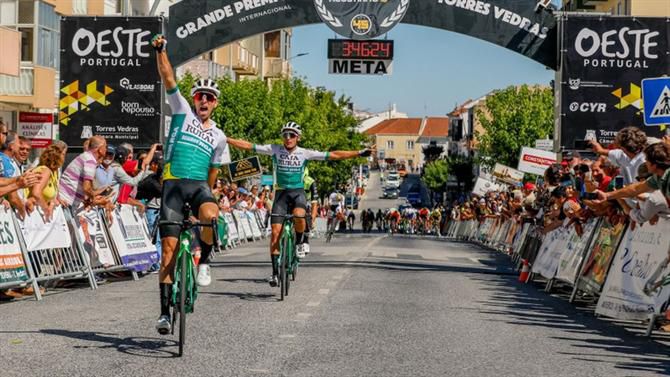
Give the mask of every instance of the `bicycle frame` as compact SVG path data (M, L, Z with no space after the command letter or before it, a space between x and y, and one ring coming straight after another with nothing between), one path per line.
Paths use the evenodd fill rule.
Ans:
M194 312L194 305L198 292L198 287L195 283L195 265L191 249L192 235L190 231L185 230L180 233L179 244L179 249L177 253L171 301L176 308L181 304L179 301L182 284L181 283L183 275L186 294L184 302L186 314ZM186 274L181 274L183 269Z

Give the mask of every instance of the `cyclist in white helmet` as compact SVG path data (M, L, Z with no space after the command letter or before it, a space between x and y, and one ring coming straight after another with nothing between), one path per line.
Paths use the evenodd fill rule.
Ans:
M183 222L183 210L185 203L189 203L193 213L201 222L206 224L218 217L218 205L212 193L220 167L224 162L224 156L228 156L226 138L224 133L210 117L217 105L217 99L220 93L215 82L209 79L202 79L197 81L190 93L193 98L194 110L180 93L174 74L166 53L167 40L161 35L156 35L152 40L152 45L156 52L159 73L167 91L167 99L172 111L171 125L166 143L164 160L163 185L160 214L160 221ZM172 225L161 225L160 230L162 249L162 257L159 278L161 313L156 328L160 334L168 334L171 330L171 321L169 307L175 259L180 227ZM211 228L203 228L201 232L201 256L197 279L198 286L206 286L212 283L208 261L213 247L213 233Z
M305 215L307 206L304 188L304 170L308 160L338 160L369 156L375 151L375 146L358 151L344 151L322 152L302 148L298 146L302 133L301 126L294 122L288 122L281 129L283 145L270 144L266 145L257 145L247 141L228 138L228 144L243 150L250 150L259 154L272 156L275 186L276 190L271 219L272 235L270 246L270 251L273 271L269 282L271 286L278 286L278 275L276 259L279 255L279 242L284 216L290 213L297 217L294 220L297 239L296 253L299 258L304 256L304 241L303 234L306 228Z

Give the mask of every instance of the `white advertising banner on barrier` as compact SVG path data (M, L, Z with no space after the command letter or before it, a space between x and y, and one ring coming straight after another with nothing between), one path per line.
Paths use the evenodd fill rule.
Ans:
M249 239L253 238L251 227L248 219L242 211L235 210L233 213L238 224L239 225L238 230L240 236L246 238L244 239Z
M556 153L528 147L523 147L519 161L518 170L523 172L542 176L547 168L552 164L557 162L557 157Z
M615 255L596 308L598 314L619 319L630 320L645 320L653 313L659 313L661 306L670 298L670 285L663 286L662 282L670 276L670 269L667 264L668 250L670 243L670 220L661 218L655 226L647 224L639 225L633 230L626 233Z
M556 276L556 278L574 285L576 281L579 272L579 268L587 250L588 244L595 229L597 224L597 219L590 219L587 223L583 225L583 233L581 237L578 235L576 231L572 231L570 237L562 254L561 255Z
M233 217L230 213L224 213L224 219L228 225L228 238L229 244L233 245L231 243L239 240L239 235L235 221Z
M537 273L548 279L553 279L556 274L562 253L564 252L566 244L567 244L571 234L574 230L571 226L569 229L562 227L560 227L546 235L537 256L532 268L532 272Z
M499 185L487 179L479 177L476 182L474 187L472 193L480 196L484 196L487 192L491 191L495 191L499 190Z
M245 212L247 218L250 224L253 237L261 239L262 235L262 234L254 213L252 212Z
M158 262L158 258L156 247L152 244L150 235L144 220L144 216L140 215L133 206L127 205L121 205L114 210L113 215L113 221L110 227L110 234L124 266L126 266L136 271L145 271L149 269L151 265Z
M26 268L20 243L13 218L13 214L3 206L0 206L0 283L9 283L27 281L29 278L28 272Z
M79 237L82 241L83 247L90 261L91 266L94 268L102 266L105 267L111 266L116 264L112 251L110 242L104 230L105 225L98 211L94 209L90 209L86 211L78 211L75 221Z
M26 244L27 251L31 251L71 247L71 237L67 225L62 207L58 206L53 211L51 222L45 222L40 210L35 210L31 213L26 215L24 221L18 221Z

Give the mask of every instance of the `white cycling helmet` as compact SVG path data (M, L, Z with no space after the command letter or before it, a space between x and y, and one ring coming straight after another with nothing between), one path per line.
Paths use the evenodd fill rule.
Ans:
M281 131L282 135L285 131L291 131L295 133L299 136L301 136L302 130L301 131L301 126L295 122L291 121L289 121L282 127Z
M209 93L213 95L218 98L220 94L220 92L216 83L216 82L210 79L199 79L195 84L191 90L191 96L194 96L198 92L204 92Z

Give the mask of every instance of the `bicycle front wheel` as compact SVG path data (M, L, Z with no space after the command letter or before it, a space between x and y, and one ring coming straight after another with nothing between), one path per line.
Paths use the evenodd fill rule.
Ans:
M294 256L294 255L291 249L292 245L288 238L289 237L285 237L282 244L283 253L282 266L281 271L283 283L282 288L284 297L288 296L290 284L289 273L291 262Z
M183 348L185 343L186 329L185 330L186 322L186 290L187 266L186 259L189 255L185 252L182 252L179 262L181 268L179 272L180 273L179 292L180 297L179 298L180 303L179 308L179 353L180 358L183 354Z

